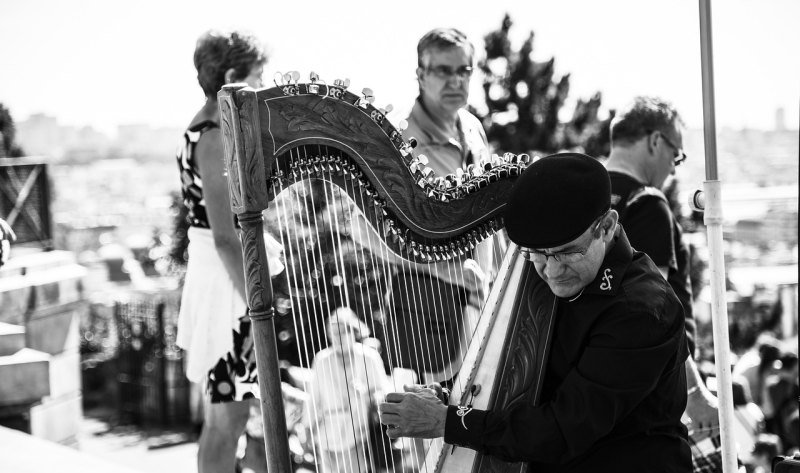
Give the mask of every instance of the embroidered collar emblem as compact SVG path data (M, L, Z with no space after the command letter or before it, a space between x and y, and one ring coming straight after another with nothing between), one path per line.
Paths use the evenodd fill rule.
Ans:
M465 416L470 413L473 409L472 407L464 406L458 406L456 413L456 414L460 417L462 425L466 431L468 429L465 423Z
M612 289L611 283L611 279L613 279L613 275L611 273L611 268L606 268L603 273L602 280L604 281L600 285L600 290L608 291Z

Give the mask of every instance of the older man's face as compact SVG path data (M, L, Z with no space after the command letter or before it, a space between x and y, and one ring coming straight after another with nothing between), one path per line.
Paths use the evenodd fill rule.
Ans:
M569 298L578 295L596 276L605 257L606 244L610 238L609 234L602 231L600 225L594 224L576 239L564 245L558 247L545 249L522 249L523 255L533 263L538 274L545 281L556 296L564 298Z
M423 66L416 70L422 96L427 106L440 109L454 114L467 104L469 84L472 70L472 59L466 49L462 47L452 47L444 49L433 49L426 52L422 58Z

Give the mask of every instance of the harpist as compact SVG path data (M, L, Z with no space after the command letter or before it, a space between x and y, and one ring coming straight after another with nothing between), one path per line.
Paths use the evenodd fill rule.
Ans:
M548 329L535 333L544 347L540 371L532 386L541 393L533 402L519 402L488 410L474 409L469 405L444 405L431 389L420 386L407 387L405 393L390 393L379 409L389 437L444 438L446 443L469 448L508 461L527 462L530 472L690 472L692 467L686 429L680 420L686 404L686 380L683 365L688 355L683 312L679 301L648 256L632 249L615 211L610 209L610 185L607 172L597 160L581 154L560 154L540 159L528 167L514 185L504 214L508 235L535 269L526 294L529 306L537 309L528 317L551 317Z

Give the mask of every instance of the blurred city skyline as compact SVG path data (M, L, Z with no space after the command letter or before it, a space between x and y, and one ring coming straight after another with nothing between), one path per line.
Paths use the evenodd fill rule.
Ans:
M690 129L703 127L698 2L690 0L666 4L627 0L596 2L584 0L514 2L510 0L425 2L412 0L388 8L368 1L282 3L240 2L230 5L207 1L141 2L135 5L89 0L3 0L0 4L0 60L6 73L0 75L0 99L18 123L40 113L56 118L61 126L90 127L113 137L119 126L141 124L155 128L184 126L203 100L191 59L197 37L208 28L238 28L254 33L267 44L271 59L265 69L265 85L271 85L274 73L298 70L305 79L314 70L326 81L348 77L355 93L368 86L375 92L377 106L394 105L393 121L403 117L416 95L416 44L420 36L435 26L455 26L466 32L475 45L479 58L483 53L483 37L500 26L505 13L512 15L512 43L517 48L532 29L535 34L533 59L541 62L554 56L556 77L570 73L571 91L563 112L571 115L575 100L603 93L603 112L623 105L637 94L659 95L675 103ZM716 119L718 128L797 129L800 106L800 64L796 59L796 45L800 43L800 32L794 24L800 15L800 2L787 0L712 2L715 71ZM473 81L472 104L481 105L480 79Z

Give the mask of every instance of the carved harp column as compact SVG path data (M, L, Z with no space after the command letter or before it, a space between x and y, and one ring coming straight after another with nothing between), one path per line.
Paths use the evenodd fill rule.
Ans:
M269 426L270 434L264 436L267 455L268 472L291 472L287 432L281 388L274 319L273 295L264 239L262 211L267 208L267 197L265 175L265 165L262 153L256 96L252 89L246 89L242 83L223 87L218 96L224 144L224 153L232 208L240 224L246 286L246 296L252 327L258 374L261 403L262 422L265 427Z

